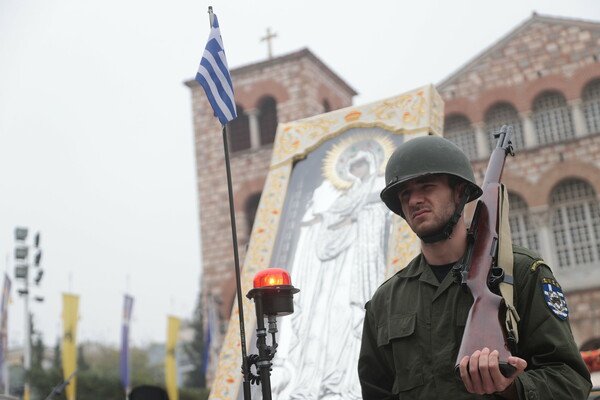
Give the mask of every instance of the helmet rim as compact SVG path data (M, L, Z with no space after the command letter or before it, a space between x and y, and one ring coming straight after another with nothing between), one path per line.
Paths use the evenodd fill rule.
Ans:
M391 156L387 163L385 172L386 186L379 196L390 210L405 219L397 193L398 187L407 181L429 175L446 175L455 177L471 186L472 190L467 202L471 202L481 196L483 192L480 186L476 184L470 161L457 145L446 139L436 136L423 136L408 141L400 145Z

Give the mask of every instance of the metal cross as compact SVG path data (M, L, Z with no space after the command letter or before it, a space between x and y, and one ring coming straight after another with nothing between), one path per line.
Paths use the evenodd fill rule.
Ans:
M272 33L268 27L266 36L261 38L260 40L262 41L266 41L268 46L268 57L269 59L273 58L272 51L272 44L271 42L273 38L277 37L277 33Z

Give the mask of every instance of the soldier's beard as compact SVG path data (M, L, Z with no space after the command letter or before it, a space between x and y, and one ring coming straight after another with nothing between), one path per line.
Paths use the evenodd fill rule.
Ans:
M442 231L446 226L455 212L457 205L451 201L447 201L445 206L436 210L430 208L429 215L426 217L430 220L419 223L413 223L412 218L407 222L415 234L419 237L425 237Z

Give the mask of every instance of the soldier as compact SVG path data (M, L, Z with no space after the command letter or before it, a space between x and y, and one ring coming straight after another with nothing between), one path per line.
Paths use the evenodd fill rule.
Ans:
M421 253L404 268L380 286L366 306L366 310L358 370L364 399L472 399L479 398L524 399L586 399L591 387L590 376L575 344L567 318L568 312L561 290L550 269L535 252L513 245L514 265L514 304L520 317L518 350L507 360L516 370L510 377L504 377L499 369L498 349L483 348L460 360L460 380L454 375L455 363L469 311L473 301L472 296L456 284L450 270L464 255L467 245L467 235L463 213L464 205L480 196L483 190L476 184L468 159L456 145L440 137L429 136L412 139L403 144L392 154L386 168L386 186L380 196L390 210L404 218L421 242Z

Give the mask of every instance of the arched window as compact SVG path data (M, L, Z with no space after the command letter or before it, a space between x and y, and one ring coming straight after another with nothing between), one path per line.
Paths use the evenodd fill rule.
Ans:
M553 231L554 243L560 268L566 268L600 262L600 211L598 201L591 185L585 181L578 179L568 179L557 185L553 190L550 197L551 215L551 224Z
M445 138L453 142L463 150L469 159L473 159L477 158L477 148L475 138L474 130L472 127L470 122L466 116L462 115L452 115L447 117L445 123Z
M323 106L323 112L327 113L327 112L331 111L331 107L329 101L326 99L324 99L322 104Z
M229 145L230 152L234 152L249 149L251 146L249 120L242 107L236 104L237 117L227 125Z
M259 115L260 137L260 144L263 145L273 143L275 136L278 122L277 111L277 105L275 99L272 97L266 97L259 103Z
M535 251L539 253L539 245L538 236L534 224L529 215L527 205L522 197L513 193L509 193L509 221L511 232L511 236L513 243L517 244Z
M250 236L258 207L261 195L261 193L256 193L249 196L246 201L245 206L246 221L247 225L248 232L248 236Z
M582 96L583 106L588 132L590 134L600 133L600 78L591 82L584 88Z
M532 108L537 140L539 145L551 143L573 138L575 133L570 110L567 105L566 99L560 92L554 91L547 91L538 96L535 101Z
M488 135L488 145L490 152L496 147L497 141L492 134L501 129L503 125L509 125L513 127L513 134L512 141L516 149L524 149L524 143L522 125L521 121L515 108L510 103L501 102L494 105L486 111L484 119L486 127L486 131Z

